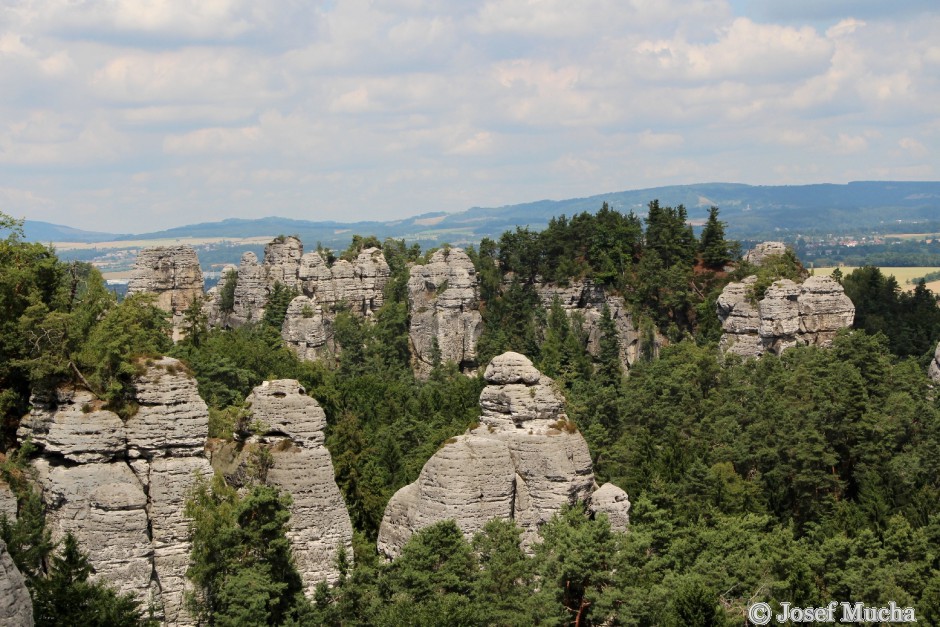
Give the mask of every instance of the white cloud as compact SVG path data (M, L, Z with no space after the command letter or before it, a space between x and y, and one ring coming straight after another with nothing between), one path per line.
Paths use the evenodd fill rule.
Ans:
M220 0L48 0L0 6L0 164L0 188L22 193L1 195L5 211L28 211L81 226L131 231L215 218L277 213L310 218L391 217L397 214L587 194L708 179L768 183L924 175L940 141L935 104L940 98L939 12L899 12L899 18L874 9L829 11L826 22L793 18L775 21L724 0L479 0L457 3L440 0L346 0L339 2Z

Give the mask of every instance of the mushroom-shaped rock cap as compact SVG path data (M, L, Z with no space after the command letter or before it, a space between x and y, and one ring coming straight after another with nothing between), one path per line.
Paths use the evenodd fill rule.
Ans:
M488 384L501 385L519 383L523 383L527 385L533 385L539 382L541 374L533 365L531 361L523 355L515 352L506 352L492 359L486 369L484 376Z

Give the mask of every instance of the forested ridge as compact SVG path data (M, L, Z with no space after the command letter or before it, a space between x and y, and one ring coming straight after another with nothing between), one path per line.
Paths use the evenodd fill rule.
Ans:
M597 212L556 218L540 233L519 227L468 251L480 278L483 335L479 344L479 364L508 349L523 353L555 381L567 399L567 413L588 442L598 482L611 481L628 492L633 503L629 533L614 533L605 519L575 505L544 525L532 557L521 551L516 527L496 520L468 543L453 523L439 523L415 535L397 560L380 561L374 543L386 504L396 490L414 480L431 454L478 419L482 376L466 376L453 364L437 362L426 381L414 375L408 337L407 279L410 265L428 258L398 239L380 243L392 273L382 307L370 320L342 311L335 320L336 341L342 348L334 363L301 361L282 343L280 328L291 294L276 291L261 321L231 330L210 328L197 305L187 313L187 338L172 346L165 316L146 295L114 300L94 267L59 261L48 247L22 242L21 224L0 215L0 411L4 417L2 477L18 492L18 522L0 521L0 535L31 586L38 624L55 624L47 608L69 608L85 624L131 624L146 620L147 610L99 585L95 604L115 613L103 619L84 603L63 603L91 584L79 548L66 542L55 550L43 528L41 503L29 480L29 446L16 447L15 430L32 393L68 380L87 386L122 415L133 413L128 388L136 357L171 354L190 367L210 408L210 437L229 440L243 426L243 398L266 379L296 378L327 412L326 444L357 535L337 586L321 586L312 600L301 596L285 542L287 499L259 481L240 493L218 479L201 485L186 507L195 524L191 577L203 594L192 597L193 608L207 625L497 624L743 625L747 605L757 600L819 606L835 600L916 607L919 624L940 625L940 401L924 371L940 337L937 297L921 285L910 296L872 267L839 278L857 308L855 329L841 332L831 348L801 347L747 361L719 354L715 300L726 283L756 273L758 291L780 277L799 278L807 273L792 254L755 268L743 263L715 208L699 236L688 225L685 209L651 203L644 218L602 206ZM623 373L610 315L603 317L600 352L591 356L578 317L539 303L534 287L541 282L560 284L587 279L623 297L644 332L667 340ZM379 242L358 237L344 256Z

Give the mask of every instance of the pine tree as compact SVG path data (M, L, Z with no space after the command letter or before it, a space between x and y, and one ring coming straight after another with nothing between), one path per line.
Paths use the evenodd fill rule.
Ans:
M725 224L718 220L719 209L713 206L709 210L709 216L701 236L699 250L705 265L714 268L722 268L729 260L729 245L725 238Z

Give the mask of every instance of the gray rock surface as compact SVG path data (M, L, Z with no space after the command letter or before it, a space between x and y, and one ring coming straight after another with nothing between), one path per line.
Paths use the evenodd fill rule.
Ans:
M786 251L786 245L782 242L769 241L757 244L754 248L746 252L744 256L744 260L753 265L758 266L762 265L766 258L773 255L783 255Z
M208 431L208 407L199 395L196 381L181 362L173 358L163 357L162 359L149 361L144 374L136 379L134 384L136 397L139 409L126 423L128 453L131 457L178 456L202 455Z
M3 540L0 540L0 625L7 627L31 627L34 623L31 598L23 576L16 567Z
M602 286L595 285L589 280L581 280L564 287L548 283L537 283L535 287L543 307L548 311L556 298L569 317L580 316L587 339L587 351L595 357L599 356L602 336L601 325L603 307L607 306L617 331L620 351L620 362L626 373L641 356L644 350L643 339L622 297L607 293ZM665 344L665 340L657 330L653 330L651 354L658 355L659 349Z
M928 375L935 383L940 383L940 344L939 342L937 348L928 368Z
M157 306L173 315L174 340L178 340L182 335L182 314L193 302L203 296L204 282L198 258L194 249L187 245L145 247L138 253L132 275L128 283L128 294L141 293L152 293L157 295Z
M436 250L427 264L412 266L408 286L409 309L411 314L410 337L417 373L426 376L433 366L435 352L439 352L441 362L451 361L463 368L475 367L477 343L482 332L482 317L479 310L478 278L472 261L460 247Z
M109 461L124 454L126 443L126 436L123 422L117 414L101 408L103 404L90 392L72 387L64 387L57 390L54 399L43 399L35 395L31 398L31 412L22 419L17 434L20 441L29 438L47 455L58 455L69 461L84 463Z
M322 307L318 303L315 297L301 295L293 299L288 307L282 327L282 338L301 360L314 361L334 353L335 348L333 340L332 322L329 316L324 316Z
M6 516L8 521L12 522L16 520L18 512L18 505L16 495L7 483L0 477L0 517Z
M145 466L136 470L146 470L146 476L141 477L147 488L149 498L147 512L151 527L151 542L153 549L153 572L159 589L165 624L170 625L190 624L191 620L185 609L185 595L192 587L185 575L189 565L191 545L188 539L188 529L189 521L183 514L186 496L195 484L197 477L211 478L212 469L208 460L202 456L184 457L159 457L144 462Z
M252 473L259 474L257 469L252 470L252 453L261 447L266 449L274 463L260 477L264 482L290 494L292 499L290 527L287 534L307 594L312 596L317 584L322 581L334 582L340 577L335 565L337 548L343 546L351 560L352 525L341 494L335 480L331 457L324 445L325 414L316 401L307 395L297 380L276 380L266 382L255 388L245 401L251 412L250 421L260 430L243 444L231 443L221 446L212 456L212 465L235 485L244 484Z
M147 513L147 498L142 485L128 465L124 462L79 464L75 466L52 465L45 457L33 461L47 510L47 526L51 531L54 540L59 540L71 531L84 551L88 552L89 560L95 571L94 578L106 580L120 591L133 593L145 602L159 594L159 590L151 586L153 570L153 549L149 535L149 521Z
M237 273L233 311L227 314L221 311L221 295L218 288L211 289L204 309L211 325L236 327L262 319L272 290L277 282L297 292L298 296L287 310L281 335L301 359L314 360L335 354L337 348L332 339L332 323L339 307L346 307L356 315L371 316L384 302L384 290L390 275L390 269L380 249L368 248L361 251L353 262L338 260L330 268L318 251L303 253L303 244L295 237L277 238L266 246L263 261L259 263L257 257L251 252L243 254Z
M233 310L228 317L229 324L234 327L240 326L253 321L258 321L262 319L269 294L270 286L267 279L266 268L258 263L257 256L251 251L243 253L238 267L234 298Z
M265 246L263 264L265 271L265 276L269 287L273 287L275 283L280 283L288 288L299 289L298 269L303 252L303 244L298 238L290 236L276 238Z
M778 354L790 347L798 345L815 345L828 346L839 330L852 326L855 308L842 287L832 277L820 276L809 277L801 285L786 279L778 280L768 287L762 300L755 304L752 295L756 277L750 276L740 282L728 284L718 298L716 308L724 332L720 344L722 351L747 357L758 357L767 352Z
M450 439L424 466L417 481L399 490L388 503L379 532L378 550L389 558L394 558L415 531L442 520L453 518L468 538L480 530L492 517L513 520L522 530L522 545L528 549L536 539L539 527L566 504L581 500L590 502L596 486L586 441L564 414L564 401L551 379L540 374L525 356L510 352L496 357L487 367L485 377L488 384L479 397L482 413L478 425L466 433ZM601 502L623 521L627 521L628 501L621 501L608 489L601 496ZM615 508L609 502L620 503Z
M142 362L143 371L133 382L138 409L124 424L116 414L99 409L101 403L86 391L63 387L50 399L34 399L34 410L19 429L20 438L31 437L40 446L42 455L33 461L47 514L47 524L55 540L71 532L87 554L96 576L124 592L134 593L147 607L152 602L166 625L194 625L183 606L190 549L183 510L185 498L197 476L209 476L212 470L203 452L208 432L208 409L197 393L196 382L180 362L169 357Z
M624 532L629 528L629 512L631 505L627 493L620 488L610 483L605 483L592 494L591 503L591 509L595 514L600 513L606 514L613 530Z

